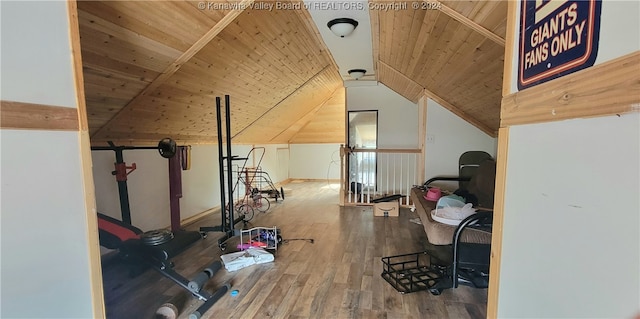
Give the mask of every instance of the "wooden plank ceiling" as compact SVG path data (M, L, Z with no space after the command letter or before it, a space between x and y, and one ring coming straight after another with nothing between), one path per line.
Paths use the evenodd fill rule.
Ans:
M324 45L309 24L308 13L295 10L253 10L248 6L243 10L219 10L225 6L221 2L209 3L218 7L201 9L198 5L204 2L88 1L78 3L85 86L89 123L93 144L100 144L110 140L126 144L149 144L169 136L182 143L211 143L216 141L215 96L231 95L231 116L233 141L239 143L287 143L292 134L285 131L324 102L342 85L342 81Z
M104 144L107 140L123 144L152 144L168 136L183 144L216 143L215 96L231 95L232 138L235 143L338 143L344 141L344 87L336 66L307 10L260 10L249 7L253 0L244 0L234 6L222 2L176 1L78 1L85 90L92 144ZM444 1L442 10L404 10L371 12L378 80L415 103L424 93L490 134L498 130L504 47L506 2L488 1Z
M442 1L441 3L433 2L425 2L426 10L400 10L378 11L372 14L373 37L378 49L373 53L378 62L378 80L415 103L422 95L422 90L430 97L487 133L495 136L500 122L500 106L504 57L504 39L506 31L507 1Z

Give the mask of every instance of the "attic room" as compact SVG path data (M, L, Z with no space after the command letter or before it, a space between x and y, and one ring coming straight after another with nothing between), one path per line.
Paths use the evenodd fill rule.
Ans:
M2 33L0 134L2 197L1 211L0 308L1 318L136 318L152 316L161 304L181 298L180 317L192 317L208 300L215 302L195 317L297 317L312 318L397 317L479 318L554 317L636 318L640 313L640 90L640 3L624 1L574 1L262 2L245 0L237 2L143 1L1 1L0 6ZM462 286L436 294L425 290L401 293L381 276L388 256L432 249L425 227L410 221L420 215L412 190L434 176L458 175L458 158L466 151L484 151L496 161L487 289ZM143 232L176 227L197 232L198 227L223 225L224 156L246 157L246 165L267 173L279 198L269 198L270 213L257 212L249 224L238 223L236 227L277 225L287 243L280 246L273 262L232 272L220 268L215 276L202 270L227 252L219 241L225 233L213 230L171 261L174 270L189 278L204 273L212 279L193 295L152 269L132 278L117 261L104 261L115 254L100 241L98 213L123 221L123 198L117 179L126 181L131 224ZM161 157L159 141L171 137L182 157L178 221L173 214L171 159ZM399 193L399 216L374 216L374 198ZM120 173L115 172L113 145L125 148ZM555 57L566 51L574 59L579 49L584 55L556 67ZM346 19L350 34L336 35L329 27ZM216 97L224 108L218 117Z

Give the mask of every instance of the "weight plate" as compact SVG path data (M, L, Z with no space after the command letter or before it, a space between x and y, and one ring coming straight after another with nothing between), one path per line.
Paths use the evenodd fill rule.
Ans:
M161 230L156 230L148 231L142 234L140 238L144 244L153 246L163 244L169 241L174 238L173 233L169 230L163 229L159 229Z
M158 144L158 150L161 156L165 158L169 158L174 157L177 151L177 145L175 141L170 138L163 138Z

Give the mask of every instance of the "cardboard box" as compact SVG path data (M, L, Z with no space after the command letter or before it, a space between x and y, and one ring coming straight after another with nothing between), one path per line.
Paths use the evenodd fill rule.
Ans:
M395 201L376 203L374 205L374 216L385 216L398 217L399 215L399 203L396 199Z

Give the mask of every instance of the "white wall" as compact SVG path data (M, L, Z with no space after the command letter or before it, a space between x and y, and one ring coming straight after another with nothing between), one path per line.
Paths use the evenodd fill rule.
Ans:
M264 148L264 156L260 164L262 171L270 178L273 183L277 183L286 180L288 177L288 171L283 171L281 168L282 164L285 164L289 161L288 156L284 158L285 152L278 156L278 150L282 151L288 149L288 144L272 144L270 145L256 145L255 154L254 165L258 165L262 151L260 148Z
M491 137L466 121L441 106L430 98L427 103L427 136L432 137L433 142L426 144L425 167L425 177L419 177L417 182L421 183L432 177L442 175L458 175L458 159L463 152L471 150L481 150L495 156L497 144L496 138ZM347 88L347 106L349 111L362 110L379 110L378 117L378 148L418 148L419 133L418 120L418 106L382 84L375 86L351 87ZM444 186L451 185L450 187L455 188L454 184L440 183Z
M145 231L167 227L170 223L170 211L168 169L168 160L161 157L156 150L125 150L123 154L124 160L129 167L136 162L137 169L128 175L127 183L131 215L133 225ZM218 150L216 145L193 145L191 153L191 170L182 171L182 196L180 200L181 218L186 219L209 209L220 206L218 159ZM98 211L121 220L121 216L118 187L115 177L111 173L114 169L115 155L114 151L92 151L93 167Z
M96 234L88 234L87 207L85 200L83 165L80 159L80 140L78 131L4 130L0 130L1 148L1 247L2 257L0 266L2 303L0 313L1 318L94 318L88 239ZM73 108L77 107L73 74L67 5L64 1L20 2L1 1L2 52L1 68L2 87L0 99L60 106Z
M510 129L503 231L502 261L500 271L499 318L632 318L640 309L640 205L638 197L640 193L640 114L627 115L540 124L515 126Z
M504 217L498 303L498 318L633 318L640 313L640 203L638 197L640 190L640 113L516 126L510 127L504 202ZM602 1L600 42L596 65L640 49L640 30L637 19L640 3L636 1ZM513 79L517 77L517 68L514 68ZM513 52L517 52L517 44L513 43ZM515 92L515 80L511 88Z
M2 130L0 139L2 151L1 164L2 183L1 190L1 287L2 301L0 318L93 318L87 240L87 223L84 199L83 180L79 153L78 132L66 132Z
M124 160L129 167L135 162L137 169L128 175L127 183L132 223L135 226L145 231L163 228L170 226L170 213L168 160L160 156L156 150L124 150L123 154ZM180 199L181 219L186 219L209 209L220 206L220 189L218 163L218 152L217 145L193 145L191 153L191 170L182 171L182 198ZM93 167L98 211L121 220L119 194L116 179L111 173L114 169L115 155L114 151L92 151Z
M136 165L137 169L129 174L127 182L132 224L144 231L162 228L170 225L168 169L168 160L161 157L157 151L151 150L126 150L122 153L127 166ZM94 181L95 185L97 207L99 212L121 220L120 206L118 188L115 176L110 173L114 170L115 155L114 151L92 151Z
M346 90L347 101L347 107L348 111L366 110L378 110L378 148L414 149L418 148L418 110L417 105L406 99L382 84L375 86L349 87Z
M168 160L161 157L156 150L124 150L123 157L128 166L136 162L137 169L129 175L127 182L131 215L133 225L145 231L167 227L170 223ZM189 218L214 207L220 207L220 190L218 152L218 145L193 145L191 153L191 170L182 171L182 198L180 199L181 219ZM114 169L115 155L113 151L92 151L93 167L98 211L121 220L121 215L118 189L116 179L111 173ZM253 152L253 145L232 145L232 155L249 158L246 163L247 167L261 166L274 184L287 179L287 171L282 172L280 162L289 158L278 158L278 149L286 149L288 145L257 145ZM233 161L233 170L237 171L239 166L245 165L245 161ZM232 179L235 186L237 174ZM260 163L263 147L264 155Z
M491 137L466 121L451 112L429 98L427 101L427 129L426 134L428 138L425 147L425 178L422 182L430 178L443 175L458 176L458 161L461 154L467 151L484 151L495 157L497 144L496 138ZM444 185L451 185L450 188L457 188L456 183L441 183Z
M182 171L182 193L183 197L180 199L181 217L183 219L193 216L212 208L220 206L220 188L218 164L218 152L217 145L193 145L191 152L191 170ZM166 184L167 190L167 199L169 195L168 184ZM166 169L168 179L168 162ZM168 219L166 223L171 223Z
M290 178L295 179L300 179L339 180L340 176L340 144L290 144L290 165L289 170Z
M32 103L68 107L75 107L76 103L75 87L73 77L72 58L70 54L69 39L69 24L67 18L67 9L65 1L35 1L25 4L20 1L2 1L1 43L2 53L2 82L1 87L2 99L12 101L28 101ZM26 14L22 11L27 10L30 14Z

